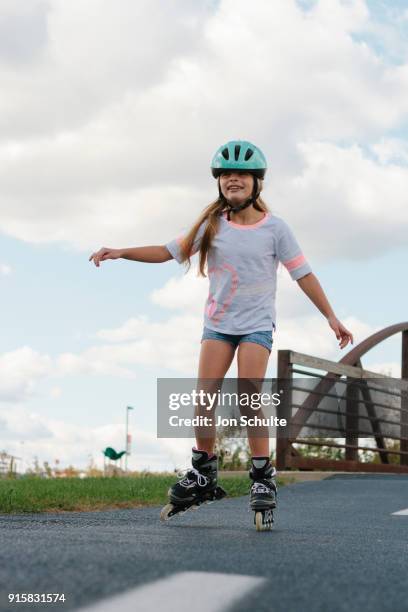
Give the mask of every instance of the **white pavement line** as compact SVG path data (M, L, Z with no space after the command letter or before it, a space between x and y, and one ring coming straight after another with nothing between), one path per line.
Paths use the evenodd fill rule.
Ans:
M246 595L253 589L260 586L265 582L264 578L248 576L205 572L181 572L171 576L101 601L88 607L80 608L81 612L139 612L150 611L163 608L168 612L222 612Z
M405 509L392 513L394 515L408 515L408 508L406 509Z

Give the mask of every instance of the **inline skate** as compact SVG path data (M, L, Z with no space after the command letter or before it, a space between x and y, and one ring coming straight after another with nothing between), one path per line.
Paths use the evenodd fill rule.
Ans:
M202 503L211 503L226 496L226 492L221 487L217 485L217 459L216 455L209 456L207 452L192 449L192 468L175 484L168 490L169 502L161 511L160 516L161 521L166 521L174 516L185 512L190 509L195 511Z
M257 531L262 531L271 530L274 522L273 511L277 504L277 486L275 481L276 471L270 462L268 457L257 457L252 459L252 466L249 475L253 482L250 492L250 509L254 511L254 522Z

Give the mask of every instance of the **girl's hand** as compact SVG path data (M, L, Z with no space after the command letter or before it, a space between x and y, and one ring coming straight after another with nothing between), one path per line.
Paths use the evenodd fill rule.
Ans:
M342 350L347 345L349 341L353 344L353 336L342 324L335 316L333 316L328 318L328 322L330 326L334 330L336 337L340 342L339 346Z
M102 247L100 250L94 253L89 257L89 261L93 261L96 267L99 267L100 261L104 261L108 259L117 259L121 257L121 251L118 249L113 249L105 247Z

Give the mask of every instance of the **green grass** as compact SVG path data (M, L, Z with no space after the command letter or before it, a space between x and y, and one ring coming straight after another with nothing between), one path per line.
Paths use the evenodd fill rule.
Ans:
M0 480L0 513L19 513L99 510L113 508L129 508L141 506L165 504L167 500L167 490L176 480L176 475L156 475L150 474L133 477L117 478L88 478L44 479L32 477L15 480ZM235 475L220 480L220 485L224 487L230 497L248 494L250 481L247 475ZM278 480L278 485L283 483Z

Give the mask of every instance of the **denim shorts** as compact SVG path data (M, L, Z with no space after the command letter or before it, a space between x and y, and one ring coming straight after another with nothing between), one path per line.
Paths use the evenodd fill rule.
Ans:
M247 334L234 335L216 331L204 327L201 342L206 339L214 339L227 341L233 345L234 349L242 342L250 342L262 345L271 352L273 342L272 335L272 330L266 331L257 331Z

